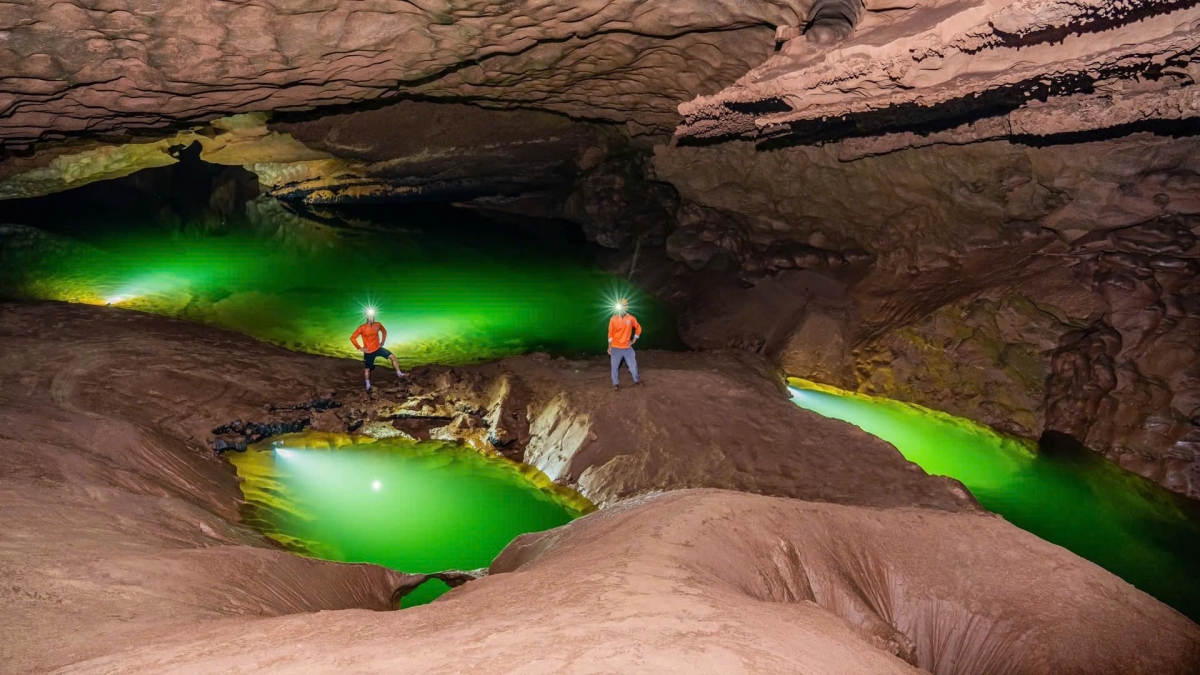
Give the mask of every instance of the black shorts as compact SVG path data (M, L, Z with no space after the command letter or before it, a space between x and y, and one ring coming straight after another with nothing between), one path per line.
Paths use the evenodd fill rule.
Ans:
M364 353L363 362L366 369L373 370L376 358L390 358L393 353L382 347L372 352Z

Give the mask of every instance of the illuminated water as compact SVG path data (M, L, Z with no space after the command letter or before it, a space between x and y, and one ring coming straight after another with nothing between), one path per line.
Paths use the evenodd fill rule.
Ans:
M983 506L1022 528L1085 557L1196 620L1200 618L1200 511L1196 504L1119 467L1085 448L1045 448L1037 453L1031 443L1001 435L963 419L892 400L863 396L792 378L792 399L800 406L826 416L847 421L895 445L904 456L931 474L951 476L964 483Z
M459 364L533 351L567 354L599 353L606 347L607 296L627 296L645 329L642 345L667 349L677 345L672 321L662 306L621 279L597 270L580 244L504 226L455 210L398 206L382 214L383 221L335 227L309 221L283 226L231 228L213 232L149 218L83 221L31 223L37 227L0 227L0 296L112 305L175 317L234 330L296 350L335 356L356 356L347 338L361 321L363 306L373 304L388 332L387 346L407 365L430 363Z
M407 572L434 572L452 569L468 570L485 567L518 534L557 527L595 508L580 495L556 485L535 469L447 443L367 439L312 433L289 436L231 456L241 478L245 498L244 519L289 549L324 559L348 562L372 562ZM405 606L427 602L446 590L441 582L427 582L403 600Z

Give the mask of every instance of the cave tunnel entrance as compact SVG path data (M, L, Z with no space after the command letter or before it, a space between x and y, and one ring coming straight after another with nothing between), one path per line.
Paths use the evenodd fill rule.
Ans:
M242 167L213 164L200 159L202 148L198 141L187 146L179 145L169 147L168 152L178 162L166 166L141 170L124 177L89 183L67 191L36 197L3 201L0 222L29 225L57 234L89 241L100 241L114 230L129 232L141 229L187 231L215 233L241 224L246 204L260 194L257 177Z

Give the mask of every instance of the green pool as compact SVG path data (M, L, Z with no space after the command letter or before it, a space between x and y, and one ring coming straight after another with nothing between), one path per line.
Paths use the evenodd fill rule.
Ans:
M348 337L362 320L364 307L374 306L388 331L388 346L406 366L431 363L457 365L537 350L569 355L603 351L611 297L627 297L645 329L645 347L674 348L678 342L669 313L656 301L622 279L595 269L585 243L507 226L451 209L397 207L378 213L378 221L351 220L334 226L308 220L267 227L243 226L207 231L149 218L57 221L0 227L0 296L118 306L226 328L299 351L335 356L356 356Z
M795 404L828 417L844 420L895 445L904 456L931 474L951 476L967 486L982 506L1026 530L1085 557L1192 618L1200 621L1200 510L1195 503L1117 466L1085 448L1060 447L1037 449L1034 443L1001 435L982 425L910 404L843 391L798 379L788 380Z
M327 434L310 433L283 437L231 457L243 482L243 519L292 551L325 559L346 562L372 562L406 572L430 572L484 568L516 535L558 527L594 509L593 505L574 491L558 486L534 468L447 443L373 439ZM404 607L429 602L447 589L440 581L429 581L404 599Z

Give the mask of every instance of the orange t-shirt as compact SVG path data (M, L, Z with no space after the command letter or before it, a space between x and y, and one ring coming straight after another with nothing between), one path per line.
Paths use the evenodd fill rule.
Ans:
M387 330L378 322L372 323L365 323L359 326L353 334L350 339L353 345L367 353L375 352L381 348L381 339L386 340ZM362 340L361 346L357 339L361 336Z
M631 344L631 335L640 337L642 329L636 318L631 314L627 314L623 317L615 315L610 319L608 330L609 346L620 349L630 348Z

